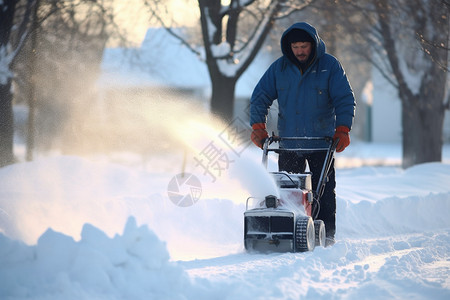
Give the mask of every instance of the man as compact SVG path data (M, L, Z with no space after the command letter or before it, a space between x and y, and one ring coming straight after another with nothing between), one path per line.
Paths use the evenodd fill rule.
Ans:
M268 135L266 128L266 121L269 109L276 98L279 106L278 122L278 135L282 137L317 137L332 136L334 140L340 138L335 151L342 152L350 143L349 133L352 127L356 104L354 95L344 70L338 60L330 54L326 53L325 44L318 34L316 29L308 23L302 22L293 25L284 32L281 38L281 48L283 56L279 58L269 67L256 86L251 97L251 110L250 124L253 130L251 139L260 149ZM304 172L307 160L312 175L313 188L316 188L327 151L316 151L311 153L287 152L280 153L278 164L279 170L296 173ZM326 246L334 244L336 227L335 223L336 205L334 158L320 204L320 210L317 218L324 221L326 229ZM285 140L280 143L280 148L325 148L324 142L300 141Z

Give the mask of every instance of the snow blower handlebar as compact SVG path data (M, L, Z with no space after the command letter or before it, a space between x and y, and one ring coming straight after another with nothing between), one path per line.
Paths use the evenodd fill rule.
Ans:
M333 141L332 137L284 137L276 136L272 131L272 136L270 136L263 141L263 153L262 162L265 168L267 169L268 152L272 151L277 153L284 152L307 152L324 151L333 152L336 148L338 140ZM297 140L310 141L325 141L331 146L324 148L281 148L283 149L277 148L268 148L273 142L288 141L292 141Z
M333 137L282 137L276 136L273 132L271 137L266 138L263 144L263 154L262 161L263 165L267 170L268 156L269 150L277 153L284 152L308 152L323 151L327 151L325 159L320 176L318 184L316 188L315 195L316 199L319 200L323 193L325 186L327 177L330 170L333 158L333 154L340 139L333 140ZM281 148L283 149L275 148L269 148L269 145L275 142L279 142L285 140L297 140L316 141L320 140L325 141L330 145L326 148Z

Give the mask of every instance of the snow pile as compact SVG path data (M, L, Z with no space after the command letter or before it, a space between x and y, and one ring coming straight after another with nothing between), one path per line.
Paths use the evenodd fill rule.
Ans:
M260 165L259 158L249 147L215 183L206 176L198 175L202 182L202 198L191 207L177 207L168 198L168 183L178 169L166 163L175 159L169 153L151 159L152 170L114 164L106 161L62 156L44 158L34 162L18 164L0 169L0 299L304 299L404 299L450 299L449 263L450 243L450 163L432 163L420 165L404 170L394 166L362 167L337 170L337 242L332 248L317 248L312 253L248 254L243 249L243 214L247 196L274 192L272 183Z
M36 246L28 246L0 235L0 280L2 284L0 288L2 299L9 297L37 298L50 296L55 299L90 299L98 297L104 299L143 299L142 294L149 298L168 299L183 299L190 282L185 272L179 267L169 262L169 254L163 242L145 226L137 227L135 219L130 218L127 223L122 235L117 235L111 239L106 236L104 232L88 224L83 227L80 241L76 242L70 237L49 229L40 237Z
M339 182L337 188L339 229L349 237L374 237L385 235L430 231L449 227L450 222L446 212L450 212L450 195L448 183L450 179L450 168L448 164L430 163L412 167L406 170L391 167L365 168L359 168L355 170L338 170ZM356 188L354 184L365 188Z

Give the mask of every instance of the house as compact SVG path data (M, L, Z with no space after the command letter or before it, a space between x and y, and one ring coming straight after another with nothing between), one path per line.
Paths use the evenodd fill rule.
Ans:
M211 93L211 85L208 70L205 62L186 46L181 43L178 39L171 35L163 28L149 28L140 48L107 48L104 53L102 65L102 74L98 81L98 85L102 91L103 97L108 97L122 93L144 93L151 94L155 93L168 92L184 95L201 102L208 106ZM271 58L266 54L259 54L255 60L259 63L253 63L241 77L236 86L236 98L235 109L236 113L241 112L247 104L252 91L257 82L271 62Z

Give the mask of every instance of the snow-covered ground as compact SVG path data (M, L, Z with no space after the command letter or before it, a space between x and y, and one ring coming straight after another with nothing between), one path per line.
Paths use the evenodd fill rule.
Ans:
M212 146L210 137L204 137L193 141L201 147L185 156L174 153L157 154L142 162L131 154L122 154L119 158L63 156L42 157L33 162L17 164L0 169L0 299L409 299L450 299L450 147L444 148L444 162L419 165L406 170L399 169L401 153L399 145L377 145L354 142L345 152L337 155L337 243L331 248L317 248L310 253L250 254L243 250L243 214L247 196L276 192L268 174L260 165L260 152L251 145L242 152L221 152L222 163L228 163L221 173L209 173L201 167L200 161ZM199 200L189 207L176 206L169 198L170 182L181 170L195 174L201 183Z

